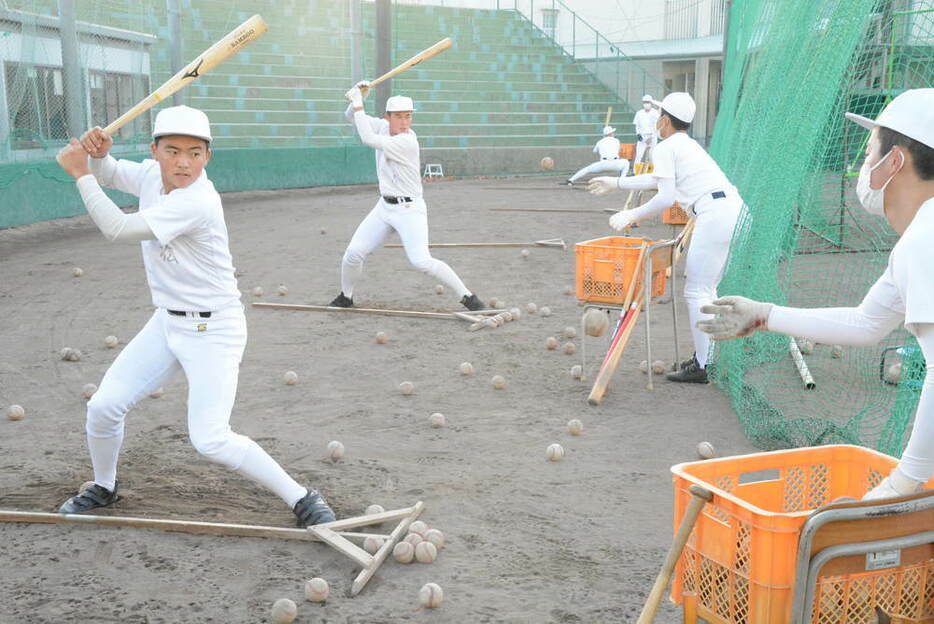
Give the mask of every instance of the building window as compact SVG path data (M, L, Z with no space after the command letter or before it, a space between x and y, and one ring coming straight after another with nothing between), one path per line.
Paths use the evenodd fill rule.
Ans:
M558 11L550 9L542 9L542 29L547 35L553 39L557 39L557 21Z
M105 125L113 121L138 102L149 92L149 82L147 76L95 71L90 71L88 75L90 103L90 113L93 125ZM136 136L151 137L150 115L148 111L120 129L116 136L127 140Z
M49 141L60 142L68 138L64 107L64 95L61 68L9 62L5 64L5 82L8 102L9 118L13 149L41 148Z

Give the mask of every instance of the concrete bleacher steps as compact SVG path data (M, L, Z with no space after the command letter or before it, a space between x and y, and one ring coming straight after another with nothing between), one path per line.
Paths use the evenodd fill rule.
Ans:
M445 150L482 149L484 166L490 166L489 155L499 150L545 153L549 147L575 150L582 162L589 160L589 148L598 138L607 106L614 106L621 118L630 116L616 96L517 13L505 11L398 5L394 6L394 62L402 61L447 35L454 41L454 48L393 80L393 92L409 94L416 102L415 128L426 157L443 158ZM186 103L206 110L212 119L217 148L306 147L355 144L353 129L344 121L344 91L351 85L349 21L345 2L283 0L255 7L271 26L267 35L186 89ZM182 0L185 59L198 53L252 14L221 0ZM363 3L363 56L365 76L374 76L374 5ZM170 75L164 50L155 53L152 82L156 84ZM368 113L376 114L371 99L367 102ZM536 166L540 157L526 159Z

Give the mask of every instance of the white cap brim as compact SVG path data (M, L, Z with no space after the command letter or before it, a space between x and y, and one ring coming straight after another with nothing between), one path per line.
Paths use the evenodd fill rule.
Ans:
M651 99L653 100L650 100L653 105L657 107L662 108L662 102L657 100Z
M162 132L153 135L153 139L155 139L167 136L187 136L203 140L209 143L212 143L212 138L188 132L173 132L167 131L166 132Z
M846 119L854 122L867 129L867 130L871 130L879 125L878 123L866 117L852 113L847 112L845 115Z

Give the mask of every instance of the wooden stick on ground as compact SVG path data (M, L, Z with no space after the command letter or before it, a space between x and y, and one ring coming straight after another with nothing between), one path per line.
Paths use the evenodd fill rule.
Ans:
M314 305L287 304L260 302L253 302L252 306L258 308L326 312L341 312L361 314L393 316L416 318L453 320L468 320L462 318L460 312L446 313L383 309L357 308L348 308ZM481 310L471 312L472 315L487 315L499 313L503 310Z
M430 243L428 247L433 248L477 247L527 247L536 246L566 249L567 245L563 239L556 238L554 239L546 239L538 241L524 242L498 242L476 243ZM385 248L400 248L404 247L402 244L394 243L384 245Z
M561 209L539 208L488 208L489 211L520 212L547 213L595 213L602 214L608 211L606 209L602 210L580 209ZM614 210L609 210L612 212L617 212Z
M69 524L159 529L165 531L201 535L232 536L270 538L305 541L320 541L317 537L309 533L307 529L194 521L157 519L121 516L103 516L79 514L66 514L0 510L0 521L7 522L50 524ZM352 519L367 518L367 521L359 524L344 524L342 528L350 528L403 518L415 507ZM341 532L342 537L362 539L372 534Z

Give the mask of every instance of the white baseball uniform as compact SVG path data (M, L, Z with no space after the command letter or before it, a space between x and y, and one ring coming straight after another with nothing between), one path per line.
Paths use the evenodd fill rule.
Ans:
M343 256L341 271L341 284L343 295L352 299L355 283L362 274L365 260L369 254L382 244L388 235L394 230L398 233L409 261L416 269L436 278L446 285L460 298L471 294L459 277L445 262L432 257L428 245L427 207L424 201L420 171L420 151L416 134L411 130L391 136L387 120L367 116L362 110L354 113L352 104L346 111L347 120L354 124L362 143L375 149L380 198L374 207L357 228Z
M717 287L724 269L734 228L743 207L743 199L710 155L695 141L683 132L677 132L660 142L654 150L654 173L618 179L618 187L625 189L641 189L656 188L660 191L650 201L630 212L633 218L639 220L661 212L676 200L684 207L690 207L696 219L691 241L686 256L686 276L684 294L688 309L697 360L701 368L706 366L710 344L710 336L696 327L697 321L711 316L700 313L701 306L709 304L717 295Z
M629 161L619 157L620 141L614 137L610 136L605 136L594 145L593 153L598 154L601 159L577 171L568 181L574 182L586 175L601 173L613 172L620 176L624 176L628 173Z
M934 210L934 197L921 205L914 218L891 251L886 270L870 289L857 308L836 308L804 309L773 306L767 321L768 330L795 336L800 336L824 343L866 346L877 344L901 323L917 338L928 366L910 437L898 467L905 476L926 483L934 474L934 364L934 292Z
M93 174L81 177L76 184L96 223L136 222L134 232L127 237L100 226L109 239L141 240L142 253L155 313L110 366L87 408L86 432L96 483L113 491L126 414L141 399L169 381L181 369L188 380L188 426L191 443L200 454L271 489L291 507L307 493L254 440L231 431L229 421L236 392L240 364L247 337L246 322L234 273L220 196L204 172L189 186L164 193L159 163L150 159L139 163L108 157L90 160ZM123 220L119 210L101 189L101 185L139 196L139 214Z
M656 140L656 124L660 116L659 110L652 108L647 111L644 108L636 112L634 119L635 132L640 138L637 142L635 158L635 163L641 163L646 149L655 146Z

